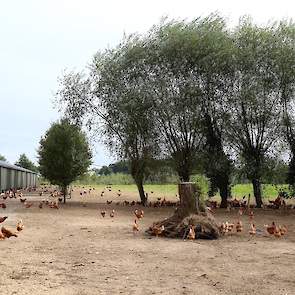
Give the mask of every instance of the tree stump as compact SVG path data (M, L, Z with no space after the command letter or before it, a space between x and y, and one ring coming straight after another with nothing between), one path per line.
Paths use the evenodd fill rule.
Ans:
M180 200L180 207L176 209L175 213L171 217L167 218L162 221L156 222L147 230L147 233L153 235L153 227L160 227L164 226L164 229L161 235L166 237L175 238L186 238L190 227L193 226L196 234L196 238L212 239L216 239L220 236L220 232L218 226L215 221L214 217L210 213L206 212L205 208L200 202L201 189L194 183L190 182L183 182L178 185Z

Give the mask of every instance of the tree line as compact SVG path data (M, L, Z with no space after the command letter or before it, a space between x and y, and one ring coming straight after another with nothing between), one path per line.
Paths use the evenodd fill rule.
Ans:
M102 142L121 160L127 160L130 165L130 172L137 186L143 205L147 201L143 186L145 180L151 172L156 159L168 159L182 182L188 182L196 167L201 167L211 184L211 190L220 192L222 208L227 206L234 168L239 167L252 184L257 207L262 206L262 188L261 183L269 162L289 158L288 183L293 186L295 182L294 98L295 74L295 24L291 21L272 22L265 26L258 26L248 18L242 18L236 28L229 28L226 21L217 14L206 17L200 17L191 21L164 20L143 34L134 34L124 38L115 48L107 49L95 54L86 72L70 72L61 77L57 100L65 118L79 127L87 127L92 136Z

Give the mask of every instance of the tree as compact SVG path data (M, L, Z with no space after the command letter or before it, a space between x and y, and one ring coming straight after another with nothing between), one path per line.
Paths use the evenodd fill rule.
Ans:
M279 81L280 95L280 99L283 106L283 141L286 142L289 148L290 155L289 168L286 179L288 183L294 190L295 184L295 119L294 115L295 91L295 23L291 21L289 22L284 21L275 26L274 25L275 36L277 41L276 43L277 49L274 56L277 66L276 71Z
M84 80L77 74L72 74L65 77L62 80L61 90L58 92L59 102L65 105L65 114L75 122L77 118L85 118L86 124L93 133L98 137L102 137L104 143L112 153L114 153L119 159L127 160L130 165L130 172L137 186L142 204L145 205L147 200L143 185L145 178L147 177L149 161L157 152L156 135L151 111L152 105L145 87L146 64L144 63L147 53L142 45L142 41L136 35L123 40L123 41L117 48L96 54L91 65L91 71L90 78Z
M6 162L7 161L5 157L4 156L0 154L0 159L1 161L5 161Z
M144 191L143 183L148 175L148 167L151 160L157 153L157 135L156 135L152 109L153 106L147 90L150 86L147 82L146 77L148 69L148 65L146 61L148 53L142 41L139 37L134 35L124 40L117 48L107 51L102 54L97 54L94 58L92 68L92 73L94 89L94 96L92 109L99 110L100 116L104 118L104 130L105 144L121 158L128 161L130 165L130 172L137 186L142 204L145 205L148 200ZM97 116L97 111L93 114Z
M110 170L111 168L112 173L122 173L126 174L130 173L129 169L130 163L129 165L128 161L119 161L114 163L113 163L109 165Z
M202 132L201 117L201 92L198 86L198 74L196 65L197 61L202 55L198 47L200 43L199 34L202 23L197 21L192 23L176 22L173 21L169 23L163 23L153 29L148 35L150 39L146 43L150 47L149 52L149 58L150 68L148 77L150 86L150 96L153 100L153 108L155 121L157 125L157 129L159 133L160 143L164 158L172 158L174 167L179 177L180 181L189 181L191 175L197 159L197 155L204 143L204 137Z
M88 142L84 133L75 125L70 124L67 120L62 120L59 122L53 123L45 135L40 141L40 146L38 152L39 157L40 173L53 184L60 185L64 198L64 203L66 202L67 190L70 183L86 172L91 163L91 153Z
M99 168L98 174L101 175L108 175L112 173L112 170L107 166L102 166L100 170Z
M248 179L252 182L257 207L261 207L262 201L261 179L265 162L265 158L278 141L281 127L282 106L278 103L279 93L279 83L275 72L276 66L273 54L276 50L275 45L276 43L272 28L260 28L254 25L248 20L243 20L233 35L233 41L236 47L233 57L233 62L235 66L235 74L233 81L232 93L228 100L229 119L226 128L228 142L233 149L237 152L245 167Z
M38 170L38 169L34 163L28 159L28 158L25 154L21 154L18 160L15 164L17 166L19 166L26 169L37 172Z

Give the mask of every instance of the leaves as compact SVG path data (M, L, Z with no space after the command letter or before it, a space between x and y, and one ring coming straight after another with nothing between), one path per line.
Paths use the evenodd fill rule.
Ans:
M41 140L39 150L38 149L40 170L41 174L52 183L65 187L66 187L78 177L86 172L91 163L91 154L85 134L76 126L71 124L64 120L60 122L54 123Z

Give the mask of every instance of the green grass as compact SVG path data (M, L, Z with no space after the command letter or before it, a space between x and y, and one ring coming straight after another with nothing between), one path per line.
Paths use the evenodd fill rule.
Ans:
M263 194L263 198L268 199L270 198L271 199L275 198L278 194L279 189L283 189L287 191L288 191L288 185L282 184L284 185L277 185L265 184L262 186ZM232 196L235 197L235 196L239 198L244 196L246 195L247 197L250 193L252 197L253 195L253 189L251 184L238 184L232 187Z
M145 191L149 194L154 193L163 196L167 196L174 197L178 192L177 185L171 184L148 184L144 185ZM251 184L238 184L232 187L232 196L234 197L241 198L250 194L253 196L253 190ZM274 199L278 194L280 188L284 189L288 191L288 185L278 185L276 186L269 184L263 186L263 197L266 199ZM120 189L122 192L129 193L127 192L133 193L137 193L137 189L136 185L132 184L116 184L111 187L115 191ZM97 185L84 185L90 187L95 187L98 191L102 191L105 187L104 183ZM204 183L200 183L204 195L208 189ZM218 194L216 197L218 198Z

